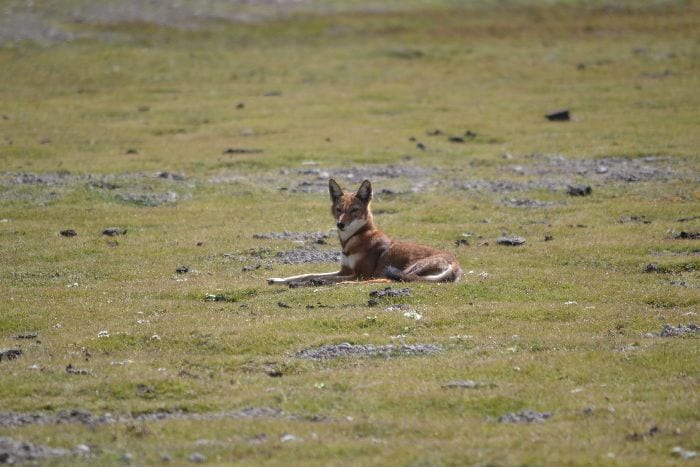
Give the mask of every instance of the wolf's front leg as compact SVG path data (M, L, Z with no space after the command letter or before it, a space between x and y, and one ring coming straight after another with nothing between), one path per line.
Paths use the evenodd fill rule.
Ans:
M354 279L355 275L341 275L340 272L332 272L334 273L309 274L294 276L283 278L269 278L267 283L271 285L280 284L289 284L295 282L306 282L317 281L325 283L335 283Z

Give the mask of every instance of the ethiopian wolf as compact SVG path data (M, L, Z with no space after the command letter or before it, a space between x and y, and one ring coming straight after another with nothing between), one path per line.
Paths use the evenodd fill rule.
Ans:
M370 281L410 281L453 282L459 280L463 271L452 253L427 246L392 239L374 225L370 205L372 194L371 182L365 179L356 193L344 192L335 180L331 179L329 183L329 190L332 203L331 210L335 220L342 249L341 268L339 272L300 275L284 278L268 278L268 284L288 284L296 282L306 282L328 284L357 280Z

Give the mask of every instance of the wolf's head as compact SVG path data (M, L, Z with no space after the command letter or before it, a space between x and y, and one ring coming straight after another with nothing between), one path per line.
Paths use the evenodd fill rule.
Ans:
M336 223L341 241L345 241L354 235L357 231L366 226L373 226L373 221L370 206L370 202L372 198L372 188L369 180L364 180L356 193L348 192L344 192L335 180L329 179L329 190L332 202L331 211Z

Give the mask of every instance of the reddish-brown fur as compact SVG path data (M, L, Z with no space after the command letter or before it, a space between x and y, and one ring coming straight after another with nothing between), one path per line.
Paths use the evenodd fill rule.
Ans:
M386 279L405 281L415 281L419 280L441 282L455 281L460 278L462 271L455 256L451 253L427 246L391 239L374 225L370 204L372 197L372 190L370 182L365 180L356 193L344 192L332 178L328 183L332 202L331 211L336 221L343 255L341 269L338 273L315 274L269 279L269 284L311 281L313 282L334 283L353 280L369 280Z

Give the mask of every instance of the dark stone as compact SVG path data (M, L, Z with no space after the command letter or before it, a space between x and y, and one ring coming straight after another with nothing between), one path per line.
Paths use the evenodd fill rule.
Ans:
M127 231L128 230L123 228L117 227L110 227L108 228L107 228L102 231L102 235L109 236L113 236L126 235Z
M262 151L264 150L253 148L228 148L223 151L223 154L256 154L264 152Z
M503 236L497 239L497 244L501 245L512 246L518 246L522 245L527 242L523 237L515 236Z
M9 360L13 360L21 356L23 352L22 351L21 349L2 349L4 350L0 350L0 361L4 360L2 359Z
M562 109L560 110L554 111L547 114L544 116L550 121L569 121L570 119L570 111L567 109Z
M66 237L74 237L78 235L76 231L73 229L66 229L60 231L60 235Z
M591 194L592 190L591 186L577 186L569 185L567 188L567 194L571 196L587 196Z

